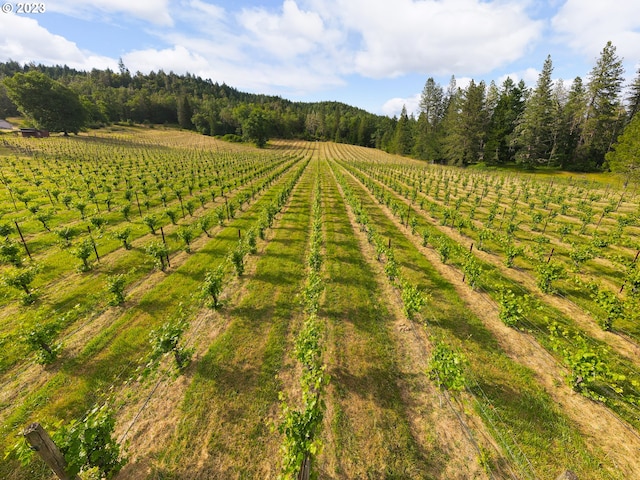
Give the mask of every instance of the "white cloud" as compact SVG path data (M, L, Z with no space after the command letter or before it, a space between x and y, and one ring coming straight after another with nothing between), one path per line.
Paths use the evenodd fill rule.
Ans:
M395 116L399 117L401 113L403 106L405 107L409 115L413 113L417 115L421 94L417 94L405 98L397 97L389 99L382 105L381 110L384 115L391 117Z
M163 69L167 72L171 70L177 73L184 73L189 72L193 73L210 70L209 64L208 60L196 53L191 52L182 46L175 46L172 48L160 50L153 49L149 49L133 51L122 56L123 60L130 70L143 72L147 73L153 70Z
M0 38L0 59L11 59L20 63L28 63L33 62L37 63L66 65L81 70L90 70L94 68L116 68L117 62L110 58L93 54L80 49L76 44L59 35L53 34L39 24L36 19L20 15L8 14L0 14L0 30L3 34Z
M292 58L304 54L318 52L321 47L341 36L335 32L327 31L321 17L317 12L300 10L295 0L284 0L281 13L270 13L262 8L244 9L238 16L239 23L251 37L253 46L265 51L279 58Z
M551 24L559 40L569 45L572 49L596 59L608 41L612 41L617 50L618 55L631 62L636 62L640 57L640 2L633 0L620 0L613 3L596 0L567 0L552 20Z
M155 25L168 26L173 25L173 21L169 12L168 6L169 0L84 0L80 2L76 0L56 0L58 1L46 3L47 10L60 13L71 16L85 19L90 18L94 18L99 11L102 15L117 14L129 15L138 19L147 21Z
M320 7L325 4L321 10L352 32L360 36L361 40L356 56L355 70L362 75L377 78L398 76L411 72L440 75L462 72L470 74L484 73L521 57L540 35L543 22L532 20L526 15L524 2L467 0L398 0L391 2L384 0L315 0L314 5Z

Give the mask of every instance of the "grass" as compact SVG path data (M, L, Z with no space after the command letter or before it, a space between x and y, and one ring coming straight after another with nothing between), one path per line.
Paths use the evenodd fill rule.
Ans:
M414 245L370 199L356 182L351 179L350 184L365 205L372 223L383 236L391 239L396 260L401 264L407 278L431 294L432 298L427 308L429 329L434 337L441 338L462 350L470 361L472 374L470 388L476 399L477 412L484 417L487 424L496 426L495 437L505 450L522 451L524 455L514 454L512 459L525 475L534 475L540 478L549 478L564 468L571 468L591 478L611 478L598 467L599 461L597 452L592 452L576 428L559 409L547 393L534 380L533 372L511 360L502 350L494 337L460 299L453 286L444 280ZM534 470L530 472L527 461L532 463ZM553 444L549 444L549 438L558 439Z
M187 261L142 297L138 305L133 306L107 328L91 339L80 354L63 365L42 388L30 393L25 400L9 417L3 429L5 434L35 418L52 420L61 418L68 419L79 416L95 402L104 400L104 396L135 374L137 368L145 363L145 356L149 349L148 332L172 316L181 304L189 313L198 305L199 299L193 295L198 289L206 269L222 260L229 248L237 243L237 229L246 229L256 221L262 207L271 201L277 189L275 185L240 217L235 219L213 239L209 240L203 248L191 255ZM22 478L23 471L15 469L15 464L8 463L0 466L0 476L10 479Z
M171 471L176 478L211 478L212 474L228 477L254 478L275 477L279 467L278 460L279 435L270 429L270 424L277 422L278 396L282 386L278 376L286 352L291 346L287 344L288 332L294 319L302 313L297 294L301 289L305 271L299 267L304 261L308 242L312 177L312 168L308 166L292 195L289 206L273 231L273 235L257 262L255 273L247 278L240 301L227 306L221 314L228 326L209 348L206 354L198 363L192 382L185 395L181 414L174 437L166 448L152 478L159 478L160 472ZM192 467L204 453L210 461L196 470Z
M327 351L335 353L327 358L331 385L328 401L334 417L328 419L334 440L335 472L326 472L344 478L370 478L383 475L387 478L424 478L424 472L432 472L443 455L437 448L428 449L418 444L412 435L398 384L401 379L396 363L392 338L389 331L392 318L385 305L374 275L362 254L348 219L343 200L340 198L334 181L328 179L328 166L323 162L323 194L326 236L326 267L327 280L325 297L321 314L327 317L332 344Z

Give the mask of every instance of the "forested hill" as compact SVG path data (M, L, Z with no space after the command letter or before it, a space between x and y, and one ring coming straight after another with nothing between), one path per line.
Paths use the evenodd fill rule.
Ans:
M78 96L81 105L72 112L81 111L81 125L97 126L113 122L131 121L136 123L175 124L208 135L228 135L230 139L252 140L260 147L271 137L328 140L376 148L436 163L464 166L482 163L489 165L517 164L527 169L542 166L581 171L616 169L640 177L634 152L640 147L640 120L636 114L640 105L640 69L631 85L625 85L625 72L614 46L608 41L585 81L578 77L567 83L552 78L553 66L551 57L547 58L533 88L508 78L501 84L470 81L465 87L458 87L454 76L445 89L429 77L422 92L418 117L403 110L399 118L378 115L338 102L303 103L289 101L280 97L246 93L229 86L188 74L180 75L163 71L132 75L121 61L118 72L107 70L78 71L65 66L21 65L15 62L0 63L0 117L18 113L20 83L27 83L27 74L35 86L55 80L57 84L49 84L50 89L62 92L60 97ZM68 132L77 130L79 124L60 125L69 118L63 118L48 129ZM22 97L25 102L34 96L23 88ZM29 109L23 104L19 110L29 115ZM30 114L38 125L38 115ZM17 74L21 82L11 81Z
M388 149L397 122L387 117L373 114L361 109L337 102L319 102L313 103L293 102L280 97L242 92L230 86L188 74L182 75L160 71L147 74L137 73L133 75L122 65L119 72L93 69L89 72L79 71L65 66L21 65L16 62L0 63L0 79L35 70L67 86L79 95L88 113L88 125L93 126L114 122L131 121L136 123L177 124L184 128L196 130L207 135L242 134L244 125L254 109L260 109L268 123L268 135L273 137L329 140L366 146ZM18 114L18 109L7 96L6 89L0 85L0 118Z

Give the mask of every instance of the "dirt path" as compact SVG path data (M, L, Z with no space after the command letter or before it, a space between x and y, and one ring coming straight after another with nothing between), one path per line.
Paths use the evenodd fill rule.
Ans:
M577 426L590 443L603 450L608 458L617 466L622 478L640 478L640 436L625 423L619 420L604 406L585 398L572 390L564 380L566 372L544 348L538 344L531 335L506 327L498 318L498 308L488 295L472 290L462 282L462 274L452 266L442 264L437 253L431 249L418 245L408 229L401 224L387 207L378 204L387 217L428 260L439 273L454 286L460 297L494 335L505 352L513 359L535 372L536 378L554 400L562 407L564 412ZM377 204L375 199L356 178L347 172L347 174L365 190L367 195Z

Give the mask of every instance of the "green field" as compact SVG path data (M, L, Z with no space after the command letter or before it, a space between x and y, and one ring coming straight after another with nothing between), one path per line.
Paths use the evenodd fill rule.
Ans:
M295 478L305 456L316 478L479 479L489 478L554 479L567 469L584 479L639 478L640 418L640 272L636 262L640 246L640 204L635 186L608 176L586 177L440 167L348 144L274 140L263 150L173 129L114 127L66 138L28 139L0 135L0 232L2 236L0 298L0 443L4 452L23 441L21 433L30 422L41 422L51 433L97 406L107 406L116 422L112 437L121 444L127 461L114 479ZM52 478L50 471L36 455L24 466L12 454L0 460L0 479ZM172 350L159 351L159 334L177 327ZM216 274L220 284L215 299L203 289ZM176 368L181 353L192 359ZM95 471L82 471L82 478L95 478Z

